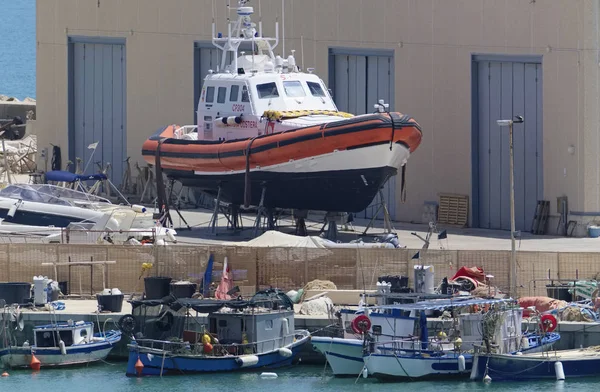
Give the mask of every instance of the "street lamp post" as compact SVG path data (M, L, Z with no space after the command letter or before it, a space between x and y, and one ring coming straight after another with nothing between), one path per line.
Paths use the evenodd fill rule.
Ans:
M510 270L510 294L514 299L516 296L516 289L517 285L516 274L516 263L515 224L514 187L514 175L513 130L513 124L518 123L523 123L523 116L515 116L515 120L498 120L497 123L500 127L509 127L509 146L510 160L509 158L510 166L509 179L510 185L510 208L511 230L511 247Z

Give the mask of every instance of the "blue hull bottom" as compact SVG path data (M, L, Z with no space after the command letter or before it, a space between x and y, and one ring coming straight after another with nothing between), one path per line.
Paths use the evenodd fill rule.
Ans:
M566 379L573 378L600 376L600 356L589 358L584 357L567 359L554 357L554 352L549 352L549 358L528 359L517 356L501 355L486 356L482 355L475 358L471 375L471 379L477 381L482 381L486 374L490 376L494 382L503 380L508 381L550 379L556 379L555 362L561 362L564 374Z
M165 356L163 361L163 356L155 354L148 354L144 352L140 352L134 347L130 348L126 375L130 377L138 377L135 365L139 357L143 365L141 376L160 376L162 371L162 375L178 375L200 373L231 372L236 371L249 371L261 369L272 369L291 365L298 361L298 356L304 344L308 343L309 339L307 337L304 341L300 342L289 348L292 352L291 356L287 357L283 355L277 350L268 353L260 354L255 354L258 358L258 362L254 365L243 367L236 361L237 356L210 357L177 355L173 356Z

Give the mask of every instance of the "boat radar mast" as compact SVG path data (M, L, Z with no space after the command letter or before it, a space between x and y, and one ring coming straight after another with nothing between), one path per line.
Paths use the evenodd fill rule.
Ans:
M251 15L255 12L252 6L245 6L250 0L238 0L238 7L227 7L231 10L236 10L238 16L237 20L229 22L227 36L223 37L221 33L216 34L216 30L215 23L212 24L212 44L222 51L221 64L220 69L232 72L238 72L238 51L240 44L246 42L252 44L253 52L256 49L259 55L264 55L266 50L271 60L275 60L273 49L277 46L279 39L279 29L278 22L275 22L275 28L276 34L275 38L263 37L262 30L262 21L258 21L258 33L256 30L256 23L252 22ZM228 70L227 58L230 51L233 55L233 60L230 68Z

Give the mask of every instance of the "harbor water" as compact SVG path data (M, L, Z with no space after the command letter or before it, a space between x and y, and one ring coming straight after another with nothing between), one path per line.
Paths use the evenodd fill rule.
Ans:
M0 95L4 95L22 100L27 97L36 98L36 0L0 0L0 14L2 18L0 33Z
M275 370L279 377L272 379L262 379L259 372L245 373L196 375L183 376L132 378L125 377L125 363L98 364L74 369L43 369L36 374L28 370L11 370L9 376L0 379L0 390L15 390L26 386L27 392L72 390L90 392L103 391L122 392L189 391L217 392L230 391L259 392L269 391L304 392L350 392L367 391L372 392L396 390L407 388L421 392L437 392L441 389L454 392L483 390L488 391L511 391L530 392L575 391L580 392L597 391L600 379L568 380L559 382L549 381L530 383L492 382L488 384L471 381L430 381L407 383L383 383L372 379L334 378L329 370L319 366L300 365L291 368Z

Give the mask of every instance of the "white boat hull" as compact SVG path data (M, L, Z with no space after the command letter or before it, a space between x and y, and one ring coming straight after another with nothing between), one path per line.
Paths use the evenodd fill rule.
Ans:
M311 340L313 347L324 355L335 376L358 376L363 369L364 365L363 356L363 342L358 339L349 339L313 336Z
M363 358L368 371L368 375L381 379L416 379L428 377L468 376L470 374L473 360L472 355L465 355L465 370L459 370L459 360L457 356L452 355L445 357L429 358L414 356L416 357L407 357L391 355L384 355L374 354Z

